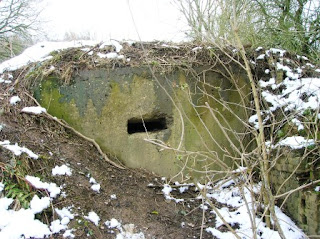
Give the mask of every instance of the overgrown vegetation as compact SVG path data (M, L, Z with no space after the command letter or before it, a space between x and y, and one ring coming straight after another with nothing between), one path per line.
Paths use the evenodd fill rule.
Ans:
M189 34L192 40L209 42L214 41L218 44L237 46L237 42L234 36L234 30L233 26L237 25L237 33L243 45L250 45L254 47L262 46L267 47L278 47L301 55L305 55L313 59L313 61L319 61L320 12L320 5L318 1L310 0L281 0L277 1L257 0L228 0L224 1L206 0L182 0L184 1L176 1L180 8L191 28Z
M256 208L263 208L261 215L264 219L268 227L277 229L281 238L287 238L276 215L276 202L283 201L282 207L292 193L299 198L297 192L307 190L314 194L313 186L320 182L319 173L319 105L302 106L308 101L309 97L315 97L315 102L319 100L316 95L320 87L305 83L314 92L304 91L294 93L296 88L289 85L300 77L311 77L318 74L314 72L310 74L306 69L315 67L311 64L302 61L307 60L299 55L295 61L286 55L285 51L276 49L261 52L257 59L253 58L246 50L247 45L253 46L280 47L292 52L308 56L318 61L319 53L318 30L320 9L316 1L208 1L188 0L180 2L181 9L191 27L190 36L197 41L208 42L221 50L228 59L236 64L246 72L250 85L252 103L249 107L243 104L239 103L238 107L243 107L251 116L249 120L254 125L249 125L247 120L242 122L243 126L247 128L245 134L252 135L254 140L253 148L247 148L233 129L229 127L221 127L216 118L221 114L209 105L195 106L195 111L200 107L204 107L212 113L212 120L228 135L238 139L237 144L229 143L234 147L234 152L226 152L227 158L232 158L237 165L246 168L241 174L241 179L238 188L247 188L254 195L254 179L258 175L262 183L260 197L254 202L246 202L249 215L260 215ZM287 163L293 165L283 182L277 181L272 173L284 159ZM300 151L279 141L292 136L297 137L302 136L303 142ZM303 172L310 172L311 177L306 177L293 187L287 186L289 181ZM267 65L268 72L261 72L266 78L254 73L257 69L259 61ZM253 216L251 222L253 238L258 238L257 226ZM208 169L202 172L210 183L213 175ZM225 50L225 46L234 46L236 54L232 54ZM230 110L230 102L214 98ZM238 239L240 235L225 222L226 226ZM296 95L295 102L286 101L292 92ZM234 169L229 167L227 175L232 175ZM232 71L228 71L230 80L234 78ZM223 160L216 158L213 151L212 161ZM278 95L287 92L282 98L271 94ZM292 154L297 155L299 151L294 163ZM222 64L227 70L228 64ZM207 97L215 97L205 93ZM243 103L247 96L243 95ZM257 52L263 50L259 48Z

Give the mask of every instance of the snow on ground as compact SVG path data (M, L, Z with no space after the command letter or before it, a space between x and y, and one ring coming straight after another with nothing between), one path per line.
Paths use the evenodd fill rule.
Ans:
M44 224L35 218L36 214L41 212L45 209L50 206L50 197L45 197L39 198L36 194L30 202L30 208L26 209L21 209L17 211L10 209L10 205L13 203L14 199L4 197L0 198L0 238L7 239L16 239L14 238L20 239L23 234L25 238L43 238L49 235L51 235L51 231L49 230L48 226ZM1 182L0 189L0 195L4 187L4 186Z
M145 239L145 237L143 233L141 232L137 233L133 232L135 231L135 227L134 224L128 224L122 225L121 222L114 218L112 218L104 223L110 231L111 233L115 233L115 229L119 232L116 236L116 239Z
M59 166L54 166L56 167L52 169L52 174L53 176L60 175L65 175L70 176L72 175L72 171L71 168L70 168L66 165L63 165Z
M100 191L101 185L98 183L96 181L93 177L90 177L89 182L90 183L92 184L91 189L96 192L99 193Z
M42 107L38 106L33 106L29 107L24 107L21 111L21 112L33 114L40 114L46 112L46 109Z
M58 196L61 192L60 187L58 187L55 183L51 183L43 182L38 177L32 176L27 175L25 178L32 186L38 189L47 190L49 193L51 198L54 198Z
M5 141L0 141L0 146L1 146L6 149L9 150L17 156L19 156L23 153L26 153L29 157L34 159L38 159L38 155L32 152L32 151L25 147L21 147L16 143L11 145L9 140L3 140Z
M20 98L19 96L12 96L10 99L10 103L11 105L15 105L22 100Z
M258 208L259 202L255 201L254 194L260 194L260 184L253 185L251 190L245 187L243 189L244 194L240 190L237 184L242 182L239 180L235 181L232 179L219 182L214 185L210 184L204 185L198 184L197 188L193 184L188 184L186 190L186 185L176 183L174 188L167 184L163 185L164 198L168 199L168 194L174 191L179 192L189 190L194 187L196 191L205 189L206 193L206 198L215 200L223 205L221 208L217 208L217 210L226 222L233 226L237 225L237 229L234 231L243 239L249 239L253 238L252 224L252 220L255 222L257 230L257 239L263 239L270 238L275 239L279 239L281 238L278 232L267 227L261 218L254 213L254 218L252 218L252 210L256 210ZM287 238L294 239L301 239L306 238L305 234L295 224L292 220L288 217L276 206L276 212L278 219L279 217L280 224ZM225 239L236 238L230 231L223 232L218 229L225 223L222 220L210 206L207 202L201 206L202 210L209 210L211 214L215 214L216 218L215 222L205 224L207 225L206 231L210 233L214 236L220 239ZM184 200L170 196L170 200L180 202ZM196 198L200 201L207 201L200 195ZM212 224L215 226L210 226Z
M63 50L69 48L76 47L95 46L101 42L95 41L80 41L58 42L52 42L44 41L46 42L41 42L34 45L26 49L23 53L0 64L0 83L2 82L7 83L11 83L11 78L9 74L6 80L1 76L4 72L8 71L13 71L23 67L30 63L37 62L41 62L53 58L49 54L54 51L58 51ZM122 47L120 43L114 40L104 43L100 46L103 47L109 45L115 46L117 53L108 55L104 57L121 57L116 54L121 51Z
M97 226L99 225L100 218L94 211L90 211L92 212L89 212L88 216L83 217L85 218L93 223Z
M72 47L79 47L87 45L94 45L98 43L99 42L89 41L73 41L69 42L42 42L38 43L33 46L28 48L20 55L10 59L0 64L0 74L4 73L6 71L13 71L20 68L25 66L30 63L34 62L43 61L52 58L48 55L53 51L66 49Z

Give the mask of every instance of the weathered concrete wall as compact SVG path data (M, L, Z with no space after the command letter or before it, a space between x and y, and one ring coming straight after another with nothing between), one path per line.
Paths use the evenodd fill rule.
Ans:
M225 126L224 118L232 128L241 133L243 129L237 118L215 99L229 101L238 105L229 105L240 118L244 116L244 112L240 105L241 99L233 83L222 75L206 68L197 69L198 74L195 78L178 70L168 73L156 73L156 80L146 68L139 68L125 67L127 68L83 70L78 72L69 85L64 85L54 76L49 77L43 81L35 92L36 97L43 106L53 115L63 119L83 134L96 140L105 152L115 157L129 167L146 169L167 177L176 175L184 165L191 166L203 171L205 164L218 171L222 168L213 161L218 157L223 158L224 153L215 142L216 140L227 150L232 152L232 148L208 109L204 107L206 102L221 114L218 118L221 124ZM178 151L163 148L145 141L146 138L156 139L175 149L181 146ZM240 73L235 73L235 79L239 87L246 87L246 78ZM185 153L185 151L204 152L200 154ZM144 132L143 122L147 125L148 133ZM225 164L232 164L231 159L225 159Z
M274 190L278 194L282 194L288 192L297 188L304 184L316 179L320 178L319 170L315 169L320 166L313 164L317 161L312 157L302 157L303 153L301 150L290 150L283 149L281 157L277 160L275 165L271 172L271 177L270 177ZM320 235L320 194L314 191L314 184L313 186L302 190L295 191L286 199L285 206L286 212L290 214L296 221L301 228L309 235ZM286 198L282 197L281 202Z

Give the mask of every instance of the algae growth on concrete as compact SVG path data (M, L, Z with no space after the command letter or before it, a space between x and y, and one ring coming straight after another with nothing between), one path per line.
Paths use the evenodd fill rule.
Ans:
M58 77L51 76L44 79L36 89L35 94L40 103L53 115L64 120L77 130L96 141L107 154L129 167L136 168L143 168L163 176L171 177L183 170L186 176L210 169L223 171L225 165L233 164L232 159L224 157L224 150L233 151L230 143L224 135L219 124L230 127L241 133L244 128L238 119L220 102L229 102L234 103L229 105L240 118L245 117L241 104L241 99L234 82L220 74L211 70L207 67L196 68L197 77L178 69L170 72L153 74L147 67L124 67L122 68L108 69L104 68L80 70L72 79L70 84L62 84ZM238 87L246 86L246 78L239 73L235 77ZM212 109L220 123L214 119ZM217 158L223 159L221 163L216 161ZM232 135L230 135L231 140L236 141ZM211 110L206 106L210 106Z

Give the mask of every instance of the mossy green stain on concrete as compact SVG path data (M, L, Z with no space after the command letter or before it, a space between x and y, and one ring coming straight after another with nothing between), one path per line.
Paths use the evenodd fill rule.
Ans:
M42 81L39 87L36 91L35 96L42 106L47 109L48 112L58 118L63 119L75 128L80 130L80 124L77 122L79 117L79 113L74 100L67 103L62 101L63 96L60 92L59 80L55 78L52 78L48 80Z
M137 168L144 168L164 176L172 176L178 173L185 162L174 149L180 146L179 150L198 151L216 151L215 156L223 158L223 153L211 137L217 138L224 147L230 145L214 122L210 112L204 106L206 101L213 108L223 113L225 118L237 129L237 123L212 97L206 96L197 88L202 87L202 83L189 78L182 72L176 71L166 75L158 74L155 80L145 68L119 68L114 70L108 69L100 69L79 71L79 75L72 80L72 84L67 86L60 85L58 79L50 79L43 81L36 92L39 102L53 115L65 120L73 127L85 135L96 140L104 151L116 157L130 167ZM128 119L148 119L165 117L167 121L167 129L155 132L127 134ZM220 75L211 73L206 76L209 86L205 86L206 90L216 98L227 97L239 103L239 97L230 91L232 84L227 82ZM212 164L213 156L208 153L208 157L195 157L188 162L188 166L203 170L206 165L210 164L222 169L216 165ZM156 139L173 148L172 150L165 150L159 146L146 142L147 137ZM184 125L180 124L182 116ZM224 97L219 91L223 90ZM202 106L197 109L193 106Z

